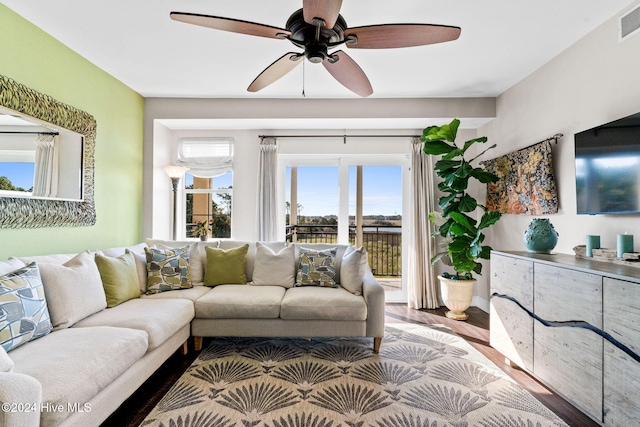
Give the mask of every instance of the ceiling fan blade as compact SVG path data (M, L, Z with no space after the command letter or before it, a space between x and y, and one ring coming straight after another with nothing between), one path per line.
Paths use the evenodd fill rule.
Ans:
M373 93L372 87L366 75L357 63L343 51L341 50L332 54L331 57L337 57L338 61L332 62L328 59L322 62L325 67L335 79L348 89L360 96L367 97Z
M250 85L247 90L250 92L256 92L263 89L276 81L291 71L303 61L304 55L290 51L275 61L259 74Z
M283 29L262 24L245 21L229 18L206 15L178 12L171 12L170 16L172 20L214 29L256 36L271 38L282 38L281 35L290 35L290 31Z
M387 48L397 48L419 46L444 42L454 40L459 37L461 31L460 27L426 24L383 24L350 28L345 31L346 46L352 48L378 49ZM349 36L355 36L356 41L352 42L348 40Z
M342 0L303 0L303 14L305 22L314 25L313 19L317 18L321 19L325 22L325 26L330 29L334 27L340 12Z

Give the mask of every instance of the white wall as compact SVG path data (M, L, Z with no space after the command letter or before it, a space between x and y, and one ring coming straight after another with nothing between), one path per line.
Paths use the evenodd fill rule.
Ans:
M554 170L559 194L560 210L558 214L547 216L559 234L559 240L554 252L573 254L572 247L585 243L585 234L600 234L603 247L615 247L616 234L627 231L636 235L636 249L640 249L640 216L620 216L604 215L592 216L576 215L574 156L574 134L593 127L640 111L640 35L635 35L619 44L617 33L617 17L605 23L564 52L497 98L497 118L478 130L478 135L485 135L499 146L485 157L491 158L525 147L558 133L565 134L558 144L553 146ZM495 250L526 250L521 236L531 220L527 215L505 215L489 232L488 242ZM484 274L476 291L481 298L489 300L488 274Z

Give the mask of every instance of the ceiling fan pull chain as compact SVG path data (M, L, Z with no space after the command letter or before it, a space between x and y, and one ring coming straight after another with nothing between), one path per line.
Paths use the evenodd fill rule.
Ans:
M303 98L306 97L305 90L305 73L306 67L305 62L306 62L304 58L302 58L303 64L302 62L303 70L303 78L302 96Z

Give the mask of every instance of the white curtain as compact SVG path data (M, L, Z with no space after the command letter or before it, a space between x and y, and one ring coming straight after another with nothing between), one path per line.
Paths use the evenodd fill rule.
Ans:
M224 174L233 169L233 157L234 149L233 138L190 137L186 137L179 140L178 149L178 164L185 167L189 168L189 173L194 176L204 178L213 178Z
M259 176L258 191L258 240L263 241L276 241L278 237L277 192L277 145L276 138L265 137L261 140L260 147Z
M435 241L431 236L433 225L429 222L428 215L435 208L433 180L431 179L433 170L431 158L423 152L423 144L418 137L412 139L411 176L413 191L413 224L411 231L410 247L408 264L409 268L408 281L409 307L416 309L424 308L431 309L439 307L437 279L435 274L435 270L431 265L430 260L436 253Z
M36 153L35 157L33 195L39 197L56 197L58 192L59 158L59 135L51 135L43 134L37 136L36 143Z

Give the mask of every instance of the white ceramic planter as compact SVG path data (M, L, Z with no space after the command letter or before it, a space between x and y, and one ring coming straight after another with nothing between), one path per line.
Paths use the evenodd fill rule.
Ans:
M465 312L469 307L472 301L474 284L476 283L476 279L468 280L453 280L438 276L440 283L441 296L446 306L450 310L445 313L448 318L455 320L465 320L469 317Z

